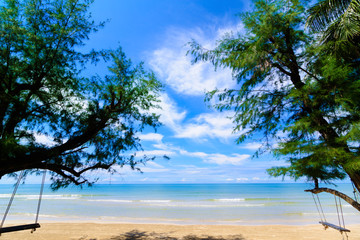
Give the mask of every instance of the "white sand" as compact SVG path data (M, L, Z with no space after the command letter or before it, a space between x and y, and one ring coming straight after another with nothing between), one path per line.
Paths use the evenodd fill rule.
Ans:
M182 239L191 240L197 239L188 236L193 235L202 240L207 239L221 239L252 240L271 240L314 239L337 240L342 239L341 235L338 231L331 229L325 231L321 225L293 226L282 225L252 226L207 225L176 225L154 224L142 224L96 223L43 223L39 229L31 234L29 230L19 232L7 233L2 234L0 240L14 240L18 239L25 240L62 240L66 239L77 240L132 240L151 239L174 240ZM351 225L347 226L351 231L348 235L350 239L360 239L360 225Z

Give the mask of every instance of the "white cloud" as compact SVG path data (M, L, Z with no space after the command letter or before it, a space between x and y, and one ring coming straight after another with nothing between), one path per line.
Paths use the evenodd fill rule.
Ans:
M148 166L158 168L163 168L165 167L153 161L150 161L145 164Z
M240 165L244 162L243 161L251 157L250 155L246 154L233 154L230 156L225 155L221 154L211 154L205 158L204 161L210 163L214 163L220 165L228 164L235 165Z
M185 150L181 150L180 153L180 154L188 156L203 158L207 157L209 155L203 152L189 152Z
M35 141L38 143L46 145L51 147L52 146L53 146L57 143L55 142L54 142L52 137L44 135L45 134L35 133L34 132Z
M230 70L220 70L215 72L214 68L211 64L202 62L192 65L190 56L186 56L186 50L184 47L179 49L164 48L154 51L152 59L149 63L156 73L172 88L177 92L181 94L192 95L204 95L205 92L212 90L218 87L231 87L234 83L232 80Z
M142 141L150 141L161 142L161 140L162 140L164 136L162 134L154 133L149 133L147 134L140 134L139 137Z
M149 161L145 163L147 164L141 165L137 165L141 170L142 172L146 173L150 173L167 172L170 170L168 169L163 166L152 161ZM139 172L138 171L134 171L130 166L126 165L121 167L119 166L115 166L115 170L119 173L125 176L131 176L139 174Z
M161 102L161 109L154 109L153 112L160 115L160 122L173 131L176 138L204 139L207 138L227 139L236 136L232 134L233 128L232 120L227 118L235 113L231 112L221 112L203 113L190 119L186 119L187 113L185 110L181 110L176 103L164 92L160 98ZM141 139L146 140L152 140L161 142L163 136L161 134L152 134L140 135Z
M189 152L185 150L181 150L179 153L182 155L188 156L201 158L204 162L209 163L220 165L239 165L243 164L244 160L245 160L251 157L250 155L246 154L236 154L226 155L217 153L213 154L210 154L202 152Z
M189 123L185 124L180 128L175 129L175 137L180 138L189 138L193 139L195 138L199 139L204 138L218 138L227 139L234 136L232 133L233 131L233 125L232 120L227 117L231 113L223 113L216 112L212 113L206 113L202 114L190 120L189 119Z
M160 115L160 122L164 124L166 126L172 129L178 129L181 122L185 119L186 113L186 111L181 111L175 102L165 93L164 93L160 96L159 101L160 99L161 101L160 105L161 109L154 109L153 112Z
M239 148L244 149L253 150L257 150L263 145L259 143L247 143L245 144L241 144L240 143Z
M218 88L232 88L236 83L232 80L231 71L228 69L218 69L216 72L212 64L205 62L199 62L195 64L191 64L192 57L186 54L190 47L185 45L193 39L194 39L207 49L211 49L215 47L216 40L217 40L226 32L242 30L241 24L236 26L230 26L207 33L202 29L198 28L188 29L170 29L166 34L160 48L153 51L149 56L148 62L151 67L165 83L178 93L188 95L198 96L202 95L206 92Z
M148 151L141 151L136 153L137 158L138 157L142 157L146 155L147 156L162 156L166 155L168 156L173 155L176 153L172 151L162 150L150 150Z
M144 167L140 167L141 171L145 173L153 173L164 172L168 172L169 170L170 169L160 168L154 168Z
M245 182L250 180L247 178L236 178L236 181L241 182Z

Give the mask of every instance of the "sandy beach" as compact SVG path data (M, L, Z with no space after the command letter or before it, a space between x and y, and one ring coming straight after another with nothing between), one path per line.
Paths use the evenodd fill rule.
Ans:
M46 191L44 195L39 220L41 227L31 234L29 230L2 234L0 240L107 240L141 240L145 239L180 240L271 240L313 239L338 240L342 239L341 233L333 229L324 230L322 226L318 224L319 216L312 200L303 190L306 186L302 184L251 184L233 185L229 184L177 185L145 185L102 185L80 191L76 189L63 189L56 192ZM35 221L34 208L36 210L38 186L24 186L16 199L4 226L18 225ZM346 227L352 231L348 234L349 239L360 239L360 230L359 213L349 205L344 205L343 209ZM328 222L337 223L336 209L333 202L328 199L321 201ZM0 205L6 206L9 195L3 194L0 198ZM0 192L6 192L11 186L0 186Z
M280 225L254 226L204 225L177 225L155 224L130 224L108 223L104 224L98 223L43 223L39 229L32 234L29 230L18 232L1 234L0 240L12 240L16 239L29 240L62 240L66 239L73 240L132 240L151 239L174 240L220 240L224 239L239 240L265 240L314 239L318 239L335 240L342 239L341 235L338 231L331 229L325 230L319 225L294 226ZM360 239L360 225L351 225L347 226L351 231L348 235L350 239Z

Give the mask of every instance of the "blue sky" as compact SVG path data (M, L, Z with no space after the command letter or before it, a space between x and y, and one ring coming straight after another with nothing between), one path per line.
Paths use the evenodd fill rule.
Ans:
M104 48L115 48L120 45L128 57L136 63L144 61L147 68L155 72L159 80L166 85L165 90L161 97L162 110L157 112L161 115L163 126L159 128L157 132L145 132L140 136L145 152L140 154L163 156L165 153L171 160L165 160L160 157L153 162L149 162L144 166L140 166L144 173L140 174L125 168L119 170L120 174L111 176L111 182L132 183L198 183L227 182L231 183L244 182L276 182L282 180L268 177L265 171L268 167L281 164L268 154L255 159L251 157L260 144L253 139L239 145L235 144L236 134L232 133L233 123L227 118L231 113L220 113L210 108L208 103L204 102L204 92L218 88L234 87L235 83L231 77L231 72L225 69L214 71L213 66L207 63L191 64L191 57L186 55L188 48L185 44L194 39L208 48L214 47L217 41L224 33L242 31L242 27L236 14L250 9L250 1L227 0L223 1L215 0L134 0L130 1L120 0L97 0L91 9L95 21L109 20L103 29L91 36L88 47L97 49ZM103 182L110 182L110 176L100 174ZM100 66L89 71L101 71Z
M233 124L228 118L232 113L221 113L209 108L209 104L204 102L205 92L217 88L228 88L237 86L231 77L231 72L226 69L220 69L215 72L213 66L207 63L191 64L191 57L186 55L188 48L185 44L194 39L207 48L211 48L215 46L217 40L225 33L243 31L242 27L236 14L250 9L250 2L246 0L119 0L96 0L90 9L96 22L108 20L103 29L91 35L86 48L105 49L114 49L121 45L128 58L132 59L134 63L145 62L145 66L155 72L159 80L163 82L166 86L161 98L162 109L157 112L162 115L160 119L163 124L156 133L149 131L140 135L145 152L137 155L145 154L159 156L166 154L171 160L166 160L160 157L153 162L149 162L144 166L140 166L144 173L135 172L126 167L118 170L120 174L111 176L100 172L91 173L96 177L100 177L99 183L106 183L110 181L114 183L214 183L273 182L278 182L282 180L271 178L266 174L266 169L273 166L285 164L284 162L276 160L269 154L262 155L258 158L251 158L261 143L257 142L255 138L238 145L234 142L237 135L232 133ZM88 73L104 73L107 67L100 65L88 69ZM36 182L35 178L28 178L29 182Z

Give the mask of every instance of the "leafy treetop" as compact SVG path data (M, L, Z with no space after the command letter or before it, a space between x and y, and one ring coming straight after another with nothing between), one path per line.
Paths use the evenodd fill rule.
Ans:
M143 64L133 65L120 48L116 50L91 51L87 53L79 51L91 33L98 30L104 24L95 24L88 12L92 0L5 0L0 8L0 157L0 177L6 174L13 174L21 169L29 173L36 173L41 169L51 170L52 188L58 188L74 183L78 185L85 183L91 184L93 180L86 177L86 172L98 169L114 171L112 167L128 164L135 169L137 164L149 158L138 159L131 153L142 148L136 134L148 126L156 128L159 124L158 117L150 111L157 106L159 93L163 87L153 73L145 70ZM95 63L102 59L109 62L108 74L103 77L96 76L89 78L83 77L82 71L87 66L96 67ZM35 139L45 137L52 142L48 145Z
M344 55L331 53L325 45L320 44L319 38L305 29L307 8L307 1L291 0L256 0L252 11L240 15L246 33L227 34L217 42L217 47L211 50L205 49L195 41L190 42L190 52L195 63L199 61L209 61L216 67L225 67L230 68L239 87L235 89L217 89L208 93L206 100L215 98L218 100L214 107L221 111L234 110L234 131L242 131L236 143L240 143L256 134L263 136L263 149L270 149L277 157L287 157L289 166L271 168L267 171L274 176L289 176L295 179L303 177L315 182L315 188L320 180L326 182L337 179L344 179L347 175L360 191L360 160L359 156L360 126L360 114L358 104L360 97L359 65Z

